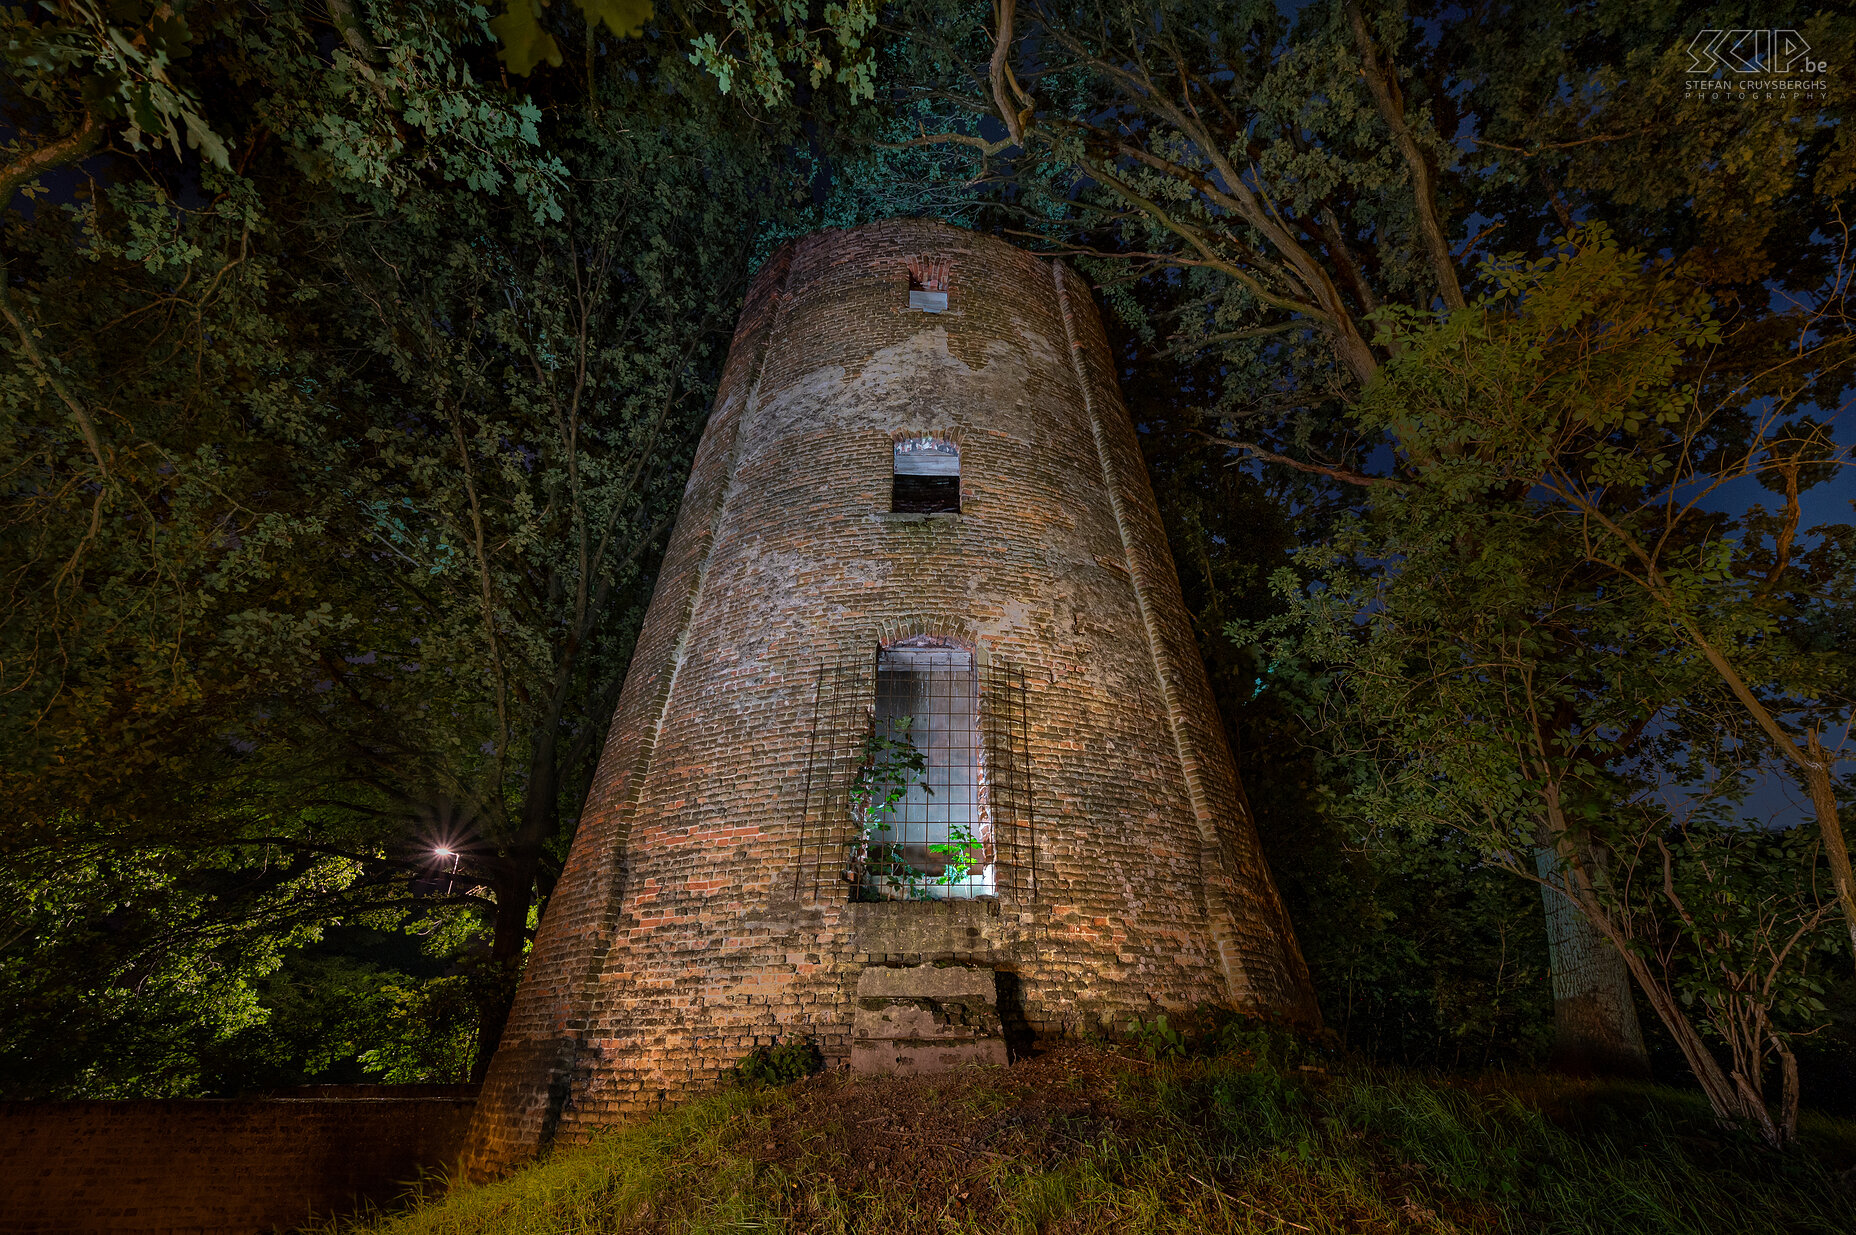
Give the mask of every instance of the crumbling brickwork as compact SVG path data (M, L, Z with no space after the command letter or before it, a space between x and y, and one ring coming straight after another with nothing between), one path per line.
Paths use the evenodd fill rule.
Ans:
M472 1129L473 1168L484 1173L711 1084L754 1045L806 1034L837 1060L847 1056L860 972L868 965L952 961L997 969L1007 1030L1054 1036L1207 1002L1313 1021L1308 977L1245 809L1104 333L1086 285L1063 265L946 225L905 219L805 237L770 259L753 284L570 860L546 915ZM820 829L815 704L820 665L873 658L879 645L921 633L943 637L1023 674L1030 811L1015 869L1001 871L998 900L854 903L849 885L802 877ZM894 436L933 434L960 445L960 514L890 515ZM909 310L909 260L948 262L947 311Z

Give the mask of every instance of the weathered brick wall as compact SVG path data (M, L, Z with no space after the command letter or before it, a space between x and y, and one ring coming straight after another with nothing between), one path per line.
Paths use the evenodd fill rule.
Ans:
M1237 1001L1309 1024L1319 1019L1303 958L1265 860L1201 660L1152 488L1115 376L1113 360L1086 285L1066 265L1052 263L1079 377L1101 448L1106 486L1114 502L1140 599L1143 619L1201 841L1201 866L1213 907L1209 921Z
M1207 1001L1311 1019L1307 977L1241 798L1105 338L1086 287L1068 271L1001 242L931 222L897 221L810 236L787 247L760 273L744 314L562 888L549 908L473 1132L473 1165L485 1171L711 1083L753 1044L802 1033L843 1057L859 971L868 963L947 959L989 965L1005 973L1022 1027L1049 1035ZM815 895L796 873L804 843L813 694L820 663L874 655L879 642L918 632L961 638L985 661L1026 670L1038 883L1033 897L1026 871L1001 873L1016 894L986 903L853 904L843 883ZM888 517L892 434L945 432L961 444L962 513L922 520ZM907 311L907 259L951 258L948 312Z
M310 1221L354 1212L361 1202L390 1205L422 1171L455 1171L476 1100L468 1097L340 1099L87 1101L0 1103L0 1232L225 1235L295 1228Z

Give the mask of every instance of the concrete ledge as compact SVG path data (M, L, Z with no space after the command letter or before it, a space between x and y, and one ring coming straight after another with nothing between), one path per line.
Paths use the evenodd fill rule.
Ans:
M962 965L921 965L905 967L867 966L859 976L857 992L860 1001L865 999L918 998L932 1000L973 1000L997 1007L997 983L993 969Z
M1001 1039L985 1039L962 1043L922 1043L878 1041L853 1043L849 1065L854 1072L869 1074L916 1075L940 1072L963 1066L1003 1066L1008 1062L1005 1044Z
M903 901L856 902L851 905L850 923L854 952L871 954L959 955L965 957L984 957L994 949L999 930L1000 912L997 899L917 902Z
M911 1075L935 1072L968 1064L1006 1064L1007 1054L997 1002L997 976L994 970L980 966L931 964L906 967L874 966L864 968L859 977L850 1061L853 1072Z

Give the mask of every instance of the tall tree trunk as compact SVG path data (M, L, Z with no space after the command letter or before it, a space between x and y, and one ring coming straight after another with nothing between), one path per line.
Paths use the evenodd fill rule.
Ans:
M1796 1140L1800 1100L1800 1088L1799 1071L1795 1054L1783 1040L1775 1036L1772 1042L1780 1061L1782 1084L1781 1110L1778 1128L1783 1141L1788 1144Z
M1831 867L1833 882L1852 943L1852 955L1856 957L1856 874L1852 870L1848 844L1843 831L1833 780L1834 757L1824 747L1817 732L1813 730L1807 734L1805 758L1800 765L1824 842L1825 851Z
M1632 994L1628 967L1615 947L1563 893L1542 887L1550 956L1555 1028L1551 1062L1555 1069L1577 1075L1649 1076L1649 1063ZM1559 861L1552 848L1536 848L1536 868L1543 879L1559 880Z
M479 993L476 1053L471 1072L471 1081L479 1083L485 1078L513 1005L528 940L527 921L532 900L539 850L512 850L501 863L494 884L496 906L485 986Z
M1735 1127L1748 1118L1757 1121L1762 1117L1747 1109L1739 1088L1717 1061L1673 995L1660 984L1641 956L1620 952L1627 967L1664 1025L1676 1042L1708 1101L1716 1120L1724 1126ZM1588 892L1587 901L1591 912L1602 912ZM1619 941L1611 939L1615 949Z
M1548 876L1574 900L1589 925L1603 935L1626 966L1660 1020L1676 1042L1708 1100L1716 1120L1726 1126L1736 1126L1743 1120L1757 1117L1745 1109L1744 1100L1735 1083L1721 1067L1669 989L1659 981L1642 956L1626 951L1624 938L1595 891L1589 859L1574 842L1561 807L1559 784L1549 780L1542 789L1546 811L1546 840L1550 840L1558 858Z
M487 1073L514 1001L527 950L529 909L533 906L542 852L559 827L558 796L559 789L558 736L571 676L564 668L551 688L549 706L534 730L520 828L500 858L490 958L490 983L479 1001L479 1026L473 1080L480 1082ZM579 644L575 639L563 660L570 662Z

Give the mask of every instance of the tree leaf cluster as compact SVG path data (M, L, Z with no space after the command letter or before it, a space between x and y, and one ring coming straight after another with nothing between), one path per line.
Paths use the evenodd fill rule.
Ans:
M408 1079L428 1064L448 1077L459 1041L486 1063L536 921L571 839L723 355L761 219L784 208L780 128L732 114L678 46L627 40L602 60L594 82L554 77L521 94L499 82L493 42L475 6L433 0L415 5L282 5L258 21L246 6L189 5L194 100L236 156L230 167L117 144L58 146L57 128L89 124L81 82L38 62L19 128L80 174L5 219L4 491L0 508L6 587L0 614L1 869L35 901L67 907L22 929L64 959L35 952L8 971L8 997L79 1025L106 1026L119 991L168 989L226 974L190 1021L182 998L148 1000L147 1034L169 1016L186 1046L112 1070L23 1027L7 1058L44 1093L236 1085L237 1061L277 1055ZM423 928L447 920L443 963L373 976L365 999L324 983L330 1025L377 1018L340 1061L297 1046L263 1047L260 1021L302 1005L285 979L337 963L326 933L372 920L388 939ZM130 918L89 864L153 864L136 902L173 911ZM387 1021L454 1026L458 998L475 1008L468 1030L387 1034Z

